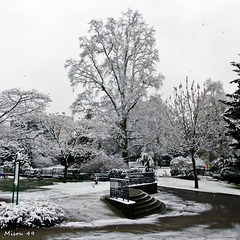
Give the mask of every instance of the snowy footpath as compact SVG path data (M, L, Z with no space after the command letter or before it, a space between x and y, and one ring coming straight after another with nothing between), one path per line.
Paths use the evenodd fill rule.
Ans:
M66 215L66 221L54 228L34 229L35 238L28 236L20 239L84 239L84 240L91 239L126 239L130 240L141 239L169 239L204 239L208 240L231 239L240 239L240 222L234 225L230 228L212 228L207 224L200 223L190 227L185 227L185 224L179 225L179 222L189 221L190 218L211 210L213 206L209 203L201 202L190 200L186 200L173 193L175 192L161 191L153 196L159 199L167 205L167 210L162 213L149 216L144 218L133 220L123 218L107 204L101 200L104 196L109 194L109 190L110 186L109 182L99 182L98 186L90 182L80 182L76 183L61 183L36 190L27 191L19 194L19 201L28 202L49 202L55 203L62 207ZM200 189L197 191L226 193L240 196L240 190L233 185L204 178L199 180ZM162 169L157 172L158 178L158 185L161 187L166 187L193 190L193 181L177 179L170 177L168 169ZM11 199L11 193L9 192L0 192L2 199ZM2 239L19 239L16 237L12 238L3 237L4 233L2 230L1 235ZM175 220L177 222L175 228L172 227ZM168 224L172 226L169 229Z

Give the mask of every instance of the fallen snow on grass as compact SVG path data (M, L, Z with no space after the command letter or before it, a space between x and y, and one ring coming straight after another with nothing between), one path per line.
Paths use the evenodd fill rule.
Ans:
M161 192L162 193L155 194L154 197L165 203L166 207L166 211L162 212L159 216L159 218L177 216L187 216L200 214L200 213L211 210L212 207L211 204L204 203L200 203L193 201L187 201L180 198L174 195L169 193Z
M240 195L240 188L233 184L229 184L221 181L216 181L211 178L207 177L200 177L199 184L199 189L195 189L194 186L194 181L192 180L186 180L178 178L170 177L159 177L158 180L158 186L161 186L175 188L200 191L206 192L219 193L231 194L236 195Z
M168 217L177 216L185 216L196 215L202 212L207 211L211 209L211 204L205 204L197 203L193 201L184 201L177 197L173 195L166 193L164 197L162 193L160 194L155 194L154 197L160 199L167 205L168 211L151 215L146 217L137 219L117 218L111 217L113 218L95 220L87 222L85 221L72 222L68 222L62 223L59 227L82 228L89 228L94 229L98 227L110 226L114 226L118 227L122 225L132 225L153 224L159 221L159 219Z
M110 190L110 183L108 182L101 182L100 181L98 185L96 185L95 186L93 182L71 182L67 183L58 183L53 185L45 186L41 187L37 189L33 189L25 191L24 193L22 192L19 193L19 202L24 201L39 201L48 199L48 200L74 196L84 195L89 194L93 194L97 197L102 196L100 195L108 194ZM10 198L12 193L10 192L4 192L0 191L1 195L1 198Z
M167 177L171 176L170 169L169 167L161 167L163 168L159 168L155 170L155 173L156 177Z
M103 220L96 220L89 222L71 222L63 223L59 226L61 227L80 228L94 228L108 226L118 226L123 225L142 224L148 224L152 223L152 224L157 221L156 216L149 216L151 217L147 217L135 220L124 218L107 219Z

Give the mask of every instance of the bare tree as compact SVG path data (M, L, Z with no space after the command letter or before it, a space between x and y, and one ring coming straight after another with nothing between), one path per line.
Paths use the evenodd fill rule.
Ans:
M45 110L47 104L52 101L51 100L49 96L42 93L40 93L36 90L32 90L28 91L17 89L9 89L11 90L6 90L1 92L0 95L0 124L10 119L22 117L24 115L36 112Z
M156 73L156 65L158 61L158 52L155 46L154 29L149 27L137 11L127 10L118 21L110 17L105 24L100 20L92 20L90 23L89 37L80 37L80 60L75 60L71 59L67 60L66 65L69 70L68 76L70 80L72 87L75 88L79 85L84 88L73 105L74 112L90 110L95 113L101 113L113 122L118 129L123 158L127 160L128 156L129 136L129 129L128 122L130 114L140 100L147 96L147 93L150 88L158 89L163 79L162 75Z
M38 122L45 132L45 136L50 147L48 146L53 155L58 156L62 161L61 163L64 167L64 175L63 182L66 183L67 179L67 175L69 164L69 159L72 154L74 154L74 150L77 144L77 142L80 136L80 132L79 125L75 123L73 118L67 116L61 115L55 115L49 114L51 115L40 115L38 121Z
M206 126L204 126L206 123L203 118L203 113L205 108L206 92L205 90L201 91L199 84L195 89L194 82L189 87L188 78L186 81L186 87L184 90L182 84L180 84L179 89L175 88L175 94L173 98L169 104L169 119L172 125L173 129L173 133L176 137L175 139L178 144L178 146L189 152L191 156L193 168L194 178L195 184L195 188L198 188L198 182L196 166L195 161L195 154L197 153L202 142L206 136L203 130L206 130Z

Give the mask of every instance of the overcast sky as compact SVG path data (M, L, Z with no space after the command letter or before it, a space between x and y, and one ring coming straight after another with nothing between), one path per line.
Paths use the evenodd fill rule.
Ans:
M225 92L232 93L236 87L228 83L238 76L232 70L231 61L240 62L240 0L234 0L0 0L0 91L17 87L23 89L36 89L51 96L53 102L48 111L53 113L60 112L70 113L69 107L75 99L77 93L72 91L67 75L67 71L64 67L65 62L69 57L78 58L79 50L79 37L86 35L89 27L88 23L93 19L105 19L109 17L119 18L121 13L131 8L140 12L149 26L155 26L157 45L160 61L157 70L166 77L161 91L164 97L170 96L174 87L185 81L186 75L191 80L201 83L207 79L220 80L224 85Z

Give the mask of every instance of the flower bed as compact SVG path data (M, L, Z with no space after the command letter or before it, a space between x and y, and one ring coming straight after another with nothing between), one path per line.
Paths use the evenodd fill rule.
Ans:
M52 226L62 222L64 218L64 213L62 209L58 206L47 202L43 203L20 203L17 205L9 203L1 202L0 205L0 229L7 228L29 227L32 228L37 227Z

